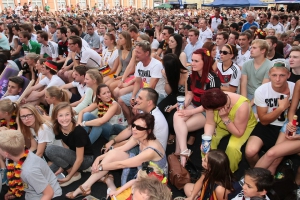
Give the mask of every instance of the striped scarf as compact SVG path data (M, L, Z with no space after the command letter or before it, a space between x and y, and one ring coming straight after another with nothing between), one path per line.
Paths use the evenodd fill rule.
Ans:
M99 102L98 107L98 116L99 118L103 117L111 106L114 100L112 98L109 102L105 103L101 101Z

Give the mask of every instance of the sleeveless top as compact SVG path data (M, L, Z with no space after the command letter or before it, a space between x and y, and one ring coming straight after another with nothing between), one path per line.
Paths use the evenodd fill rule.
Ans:
M122 56L122 50L119 49L118 52L122 68L120 74L118 75L123 75L125 71L125 70L129 63L132 57L132 51L133 49L130 50L127 56L123 61Z
M157 153L161 158L159 161L150 161L156 164L159 168L163 170L165 175L167 176L168 174L168 165L167 161L166 154L161 153L161 152L154 148L149 146L150 147L145 147L147 148L143 149L143 151L147 149L151 149ZM138 169L140 170L142 166L139 166ZM141 152L140 150L139 154Z
M257 119L256 119L252 110L250 106L250 101L246 98L242 96L240 96L240 97L236 103L231 109L228 115L228 116L232 123L233 121L234 123L235 116L237 111L243 102L248 102L250 111L250 116L248 120L247 126L246 130L248 128L254 128L257 123ZM214 121L215 121L217 125L216 129L228 130L227 129L227 128L225 124L224 124L219 116L219 115L218 111L214 111ZM216 131L217 133L217 130Z

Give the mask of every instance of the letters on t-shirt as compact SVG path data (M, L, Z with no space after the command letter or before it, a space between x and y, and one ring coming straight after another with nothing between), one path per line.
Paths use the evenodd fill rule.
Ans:
M142 77L151 77L150 72L150 70L144 70L138 69L139 76Z
M265 103L266 103L268 107L272 108L273 107L278 107L278 99L280 98L268 98L270 99L265 99Z

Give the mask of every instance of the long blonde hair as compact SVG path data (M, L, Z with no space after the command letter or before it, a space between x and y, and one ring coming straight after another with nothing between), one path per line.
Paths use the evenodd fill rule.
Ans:
M99 73L100 72L96 69L89 69L86 73L86 74L90 74L89 75L92 80L96 80L97 85L101 84L102 82L103 84L103 75Z
M46 89L46 90L48 93L50 97L55 97L56 99L57 100L61 102L69 102L69 99L67 91L65 89L61 89L56 86L52 86Z
M26 126L20 118L20 110L23 109L27 109L34 115L35 121L34 126L33 128L36 135L38 136L38 131L41 129L39 128L43 129L43 126L41 125L45 124L50 127L52 127L50 123L43 118L38 112L37 110L33 105L29 104L25 104L21 106L20 107L18 111L17 118L17 122L19 126L19 128L22 134L27 138L31 138L32 132L31 134L30 127Z

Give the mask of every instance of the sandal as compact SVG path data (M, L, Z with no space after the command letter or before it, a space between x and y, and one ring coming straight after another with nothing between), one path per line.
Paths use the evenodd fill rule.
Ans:
M90 195L91 191L91 189L84 190L81 184L79 187L82 192L83 193L76 195L78 196L73 196L74 191L71 192L69 196L67 196L67 193L65 197L68 199L76 199L80 197L84 197Z
M187 198L185 197L178 197L174 198L174 200L185 200Z
M103 177L101 178L96 182L102 182L106 184L106 180L109 178L113 179L111 180L114 181L114 176L111 174L107 174ZM103 178L104 178L104 179L103 180Z
M189 158L192 153L194 153L189 149L187 149L183 151L180 153L180 156L185 156L183 157Z

